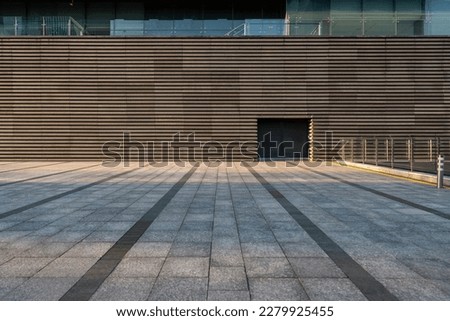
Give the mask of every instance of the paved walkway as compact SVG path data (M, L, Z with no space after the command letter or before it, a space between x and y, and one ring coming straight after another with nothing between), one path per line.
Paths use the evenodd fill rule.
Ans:
M309 167L303 164L297 167L286 167L286 163L269 164L263 163L251 168L235 164L228 166L208 167L204 164L182 168L173 164L163 167L106 168L94 163L71 162L23 163L0 162L0 300L450 300L450 191L343 167Z

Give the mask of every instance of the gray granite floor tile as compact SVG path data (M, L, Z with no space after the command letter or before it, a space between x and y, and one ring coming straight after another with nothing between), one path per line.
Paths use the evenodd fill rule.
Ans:
M19 254L18 257L30 257L28 258L37 257L56 258L62 255L75 245L72 243L41 243L30 249L24 252Z
M211 267L209 277L209 290L214 290L237 291L243 291L248 290L246 274L243 267Z
M212 290L214 291L209 290L208 293L208 301L248 301L250 300L250 296L249 291L222 291Z
M171 277L178 278L182 277L187 278L197 278L208 277L209 263L209 258L197 257L168 257L165 262L161 272L161 277Z
M180 257L209 257L211 250L211 242L174 242L169 252L169 256Z
M55 258L15 258L0 266L0 278L10 278L31 277L37 273L50 263Z
M139 242L134 245L126 255L126 257L161 257L165 258L168 254L173 243L167 242Z
M238 249L225 249L221 248L217 249L213 247L211 254L211 266L226 266L230 267L235 266L244 266L244 262L240 248Z
M177 231L161 231L155 230L157 231L148 230L147 232L143 234L139 241L144 242L173 242L175 239L177 235Z
M300 301L309 300L309 298L298 280L294 278L250 278L249 281L251 299L258 301Z
M294 277L295 275L294 271L292 270L291 266L286 258L244 258L247 276L252 278L256 277L277 278L277 277L282 278Z
M121 278L125 277L136 278L153 278L157 277L160 272L164 262L164 258L124 258L112 273L111 276Z
M177 235L175 241L181 243L192 243L197 242L195 243L206 242L211 242L212 240L212 230L210 231L180 231Z
M36 274L36 277L53 278L65 278L80 277L84 275L95 262L99 259L95 258L57 258L52 262Z
M379 258L367 259L369 258L359 260L359 262L363 268L376 278L413 278L420 277L417 273L413 271L399 261L395 259L391 258L385 258L377 257Z
M331 259L327 258L289 258L289 262L291 263L294 270L298 277L305 278L319 278L317 277L325 278L329 278L346 277L344 273L337 267Z
M349 279L343 278L301 278L300 281L309 297L314 301L363 301L367 300L366 298L359 290Z
M95 293L91 299L91 300L96 301L142 301L147 299L150 293L150 291L155 281L155 278L132 278L130 277L124 278L111 277L105 280L105 281Z
M63 257L70 258L99 258L109 250L114 244L110 242L81 242L72 247L71 249L64 253Z
M450 279L450 263L437 259L412 258L410 259L401 259L400 261L405 265L422 276L426 278L433 279Z
M411 301L450 301L450 294L444 292L438 287L428 280L424 279L416 279L384 279L380 280L386 287L390 292L397 296L400 300Z
M148 300L153 301L203 301L207 299L207 290L208 278L173 278L159 277L156 281L152 289Z
M315 242L311 240L310 242L302 242L294 243L290 242L286 243L282 243L280 244L287 258L288 257L329 257Z
M450 295L450 279L446 279L448 280L433 280L433 282L432 283L437 287L448 295Z
M7 294L22 284L26 281L27 281L27 278L0 278L0 299Z
M76 282L79 278L31 278L2 298L3 300L14 301L54 301L60 299Z
M285 257L285 255L280 247L277 243L241 243L242 251L244 257Z

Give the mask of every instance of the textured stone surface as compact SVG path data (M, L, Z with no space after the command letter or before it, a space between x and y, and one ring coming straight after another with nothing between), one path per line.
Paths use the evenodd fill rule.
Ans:
M211 267L209 277L209 290L218 290L237 291L248 290L246 274L243 267Z
M154 286L148 299L152 301L164 301L179 300L190 301L207 300L207 288L208 278L168 278L162 277L158 278Z
M301 301L309 299L306 293L298 280L294 278L249 278L250 292L252 300L271 301Z
M99 270L104 281L90 299L97 300L367 300L361 291L301 226L244 166L231 164L207 168L203 163L183 187L164 204L157 218L123 257L111 273ZM25 180L0 189L0 214L16 209L67 191L68 195L0 218L0 300L59 300L107 251L112 258L119 252L109 251L121 237L170 190L189 169L169 165L165 167L140 169L77 192L69 193L76 188L131 169L94 167L59 175L61 171L85 167L88 163L74 162L5 173L1 179L4 183ZM449 214L450 192L446 190L438 191L432 187L344 167L330 166L314 167L312 172L306 165L286 168L280 161L274 168L262 163L253 168L274 188L359 265L401 300L450 300L450 221L442 217L318 174L318 172L374 189L393 196ZM32 179L44 173L56 174L46 178ZM17 169L25 165L17 162Z
M208 291L208 300L211 301L249 301L250 299L250 295L248 291L218 291L214 290L212 291Z
M328 301L337 301L344 300L359 301L363 301L367 300L366 298L350 280L342 278L301 278L300 281L307 293L311 300L315 301L319 300Z
M107 301L139 301L146 300L148 297L155 280L154 278L124 278L110 277L105 281L93 296L90 300Z
M161 272L161 276L168 277L206 277L208 276L209 264L209 258L189 257L168 257L165 262Z

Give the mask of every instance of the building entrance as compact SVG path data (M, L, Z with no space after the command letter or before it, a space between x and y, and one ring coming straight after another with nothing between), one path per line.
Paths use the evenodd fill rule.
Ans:
M258 140L259 144L258 149L258 155L261 160L291 159L308 158L308 142L309 120L301 119L297 120L275 119L258 119Z

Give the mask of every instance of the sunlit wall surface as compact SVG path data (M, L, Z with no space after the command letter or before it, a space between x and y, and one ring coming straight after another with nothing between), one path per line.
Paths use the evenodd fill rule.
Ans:
M27 35L71 35L140 36L395 36L450 35L450 0L261 0L257 1L241 0L136 0L127 1L117 0L46 0L38 1L13 0L0 2L0 35L14 36Z

